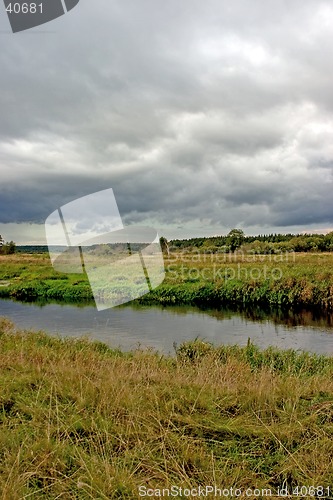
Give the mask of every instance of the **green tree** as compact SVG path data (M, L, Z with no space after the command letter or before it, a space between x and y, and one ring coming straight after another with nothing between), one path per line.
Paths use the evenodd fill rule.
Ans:
M165 253L169 256L170 253L169 246L167 239L164 237L160 237L160 245L163 253Z
M228 233L227 238L227 244L229 245L231 252L233 252L242 245L243 242L245 237L243 230L234 228Z
M16 245L13 241L7 242L5 243L2 237L0 237L1 238L0 251L1 254L11 254L15 253L16 249Z
M325 251L333 251L333 232L330 232L324 236L324 239L322 245L322 250Z

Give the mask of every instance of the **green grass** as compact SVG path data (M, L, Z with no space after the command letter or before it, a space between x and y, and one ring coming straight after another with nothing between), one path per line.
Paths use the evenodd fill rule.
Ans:
M138 303L148 304L153 303L165 305L182 304L208 306L217 306L225 304L243 305L276 306L287 308L296 306L320 308L326 310L333 310L333 253L268 255L250 256L220 254L212 255L182 254L178 253L165 260L166 277L163 283L156 289L139 299ZM92 293L86 274L62 274L53 270L47 254L35 255L18 254L13 256L0 256L0 298L10 297L20 300L49 300L85 302L92 301ZM131 296L124 285L124 294Z
M215 348L198 340L178 346L175 357L165 357L151 351L119 352L99 343L92 343L85 340L62 340L39 333L16 331L13 325L3 318L0 323L0 488L1 499L96 499L139 498L138 487L167 488L173 485L185 488L212 485L222 488L270 488L274 493L279 486L333 485L333 358L271 349L261 351L251 344L244 348L223 346Z
M316 307L330 311L333 307L333 254L308 254L294 254L249 256L225 254L216 255L176 254L166 261L166 278L163 284L154 291L140 299L140 303L181 304L188 304L208 306L217 306L222 304L276 306L287 308L298 306L307 307Z
M87 302L92 301L92 293L89 283L85 274L63 274L55 271L52 267L48 254L17 254L10 256L0 256L0 298L12 298L23 301L50 300L54 300L70 302Z

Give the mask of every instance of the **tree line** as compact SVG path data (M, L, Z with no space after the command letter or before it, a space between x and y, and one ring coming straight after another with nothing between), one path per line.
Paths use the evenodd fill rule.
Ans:
M294 234L290 233L286 234L277 233L265 234L261 234L254 236L246 236L242 230L234 228L226 235L207 237L199 237L187 239L175 239L167 242L169 250L180 250L185 249L189 251L196 249L203 253L232 252L241 249L249 253L265 254L287 252L333 252L333 231L327 234L319 234L315 233L303 234Z
M242 229L233 228L227 235L222 235L210 237L198 237L186 239L174 239L168 241L165 237L161 237L160 241L163 252L167 254L171 251L184 250L188 251L195 250L204 253L215 253L219 252L232 253L238 250L241 250L247 253L264 254L287 252L333 252L333 231L326 234L294 234L290 233L286 234L277 233L261 234L254 236L246 236ZM47 251L47 246L31 246L17 247L13 241L5 242L4 238L0 234L0 255L12 254L18 251L22 252L41 251Z

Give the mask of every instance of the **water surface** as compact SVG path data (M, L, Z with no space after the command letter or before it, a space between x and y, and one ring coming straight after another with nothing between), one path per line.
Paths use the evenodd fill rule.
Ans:
M0 315L10 318L19 328L41 330L60 336L77 337L83 336L102 341L113 347L119 347L125 350L130 350L139 346L150 347L164 353L174 353L173 345L196 338L202 339L216 344L231 344L246 345L248 339L261 347L272 345L282 348L290 348L332 355L333 351L333 333L332 318L308 311L282 313L278 311L268 313L257 308L239 312L228 309L201 310L193 307L124 306L98 312L94 306L79 307L74 305L47 304L42 306L34 303L22 303L9 300L0 300Z

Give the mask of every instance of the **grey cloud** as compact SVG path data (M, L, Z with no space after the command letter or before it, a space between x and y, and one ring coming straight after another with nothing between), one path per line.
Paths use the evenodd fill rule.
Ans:
M171 225L198 223L207 231L207 224L246 227L260 224L272 227L330 222L333 154L332 31L333 10L329 1L277 2L198 0L159 2L151 0L125 2L102 0L97 3L82 2L69 14L49 25L53 32L2 36L0 91L0 222L42 221L56 208L77 198L108 187L113 187L123 220L128 223L156 220Z

